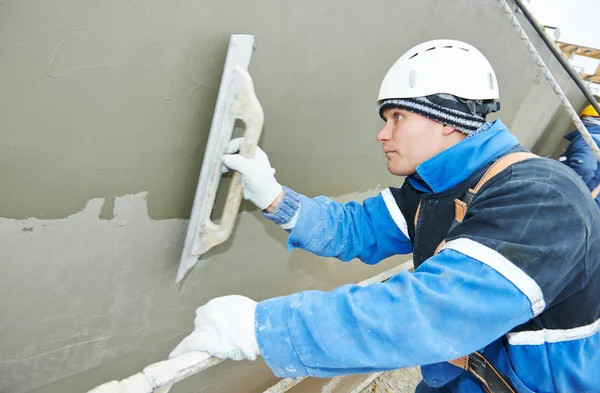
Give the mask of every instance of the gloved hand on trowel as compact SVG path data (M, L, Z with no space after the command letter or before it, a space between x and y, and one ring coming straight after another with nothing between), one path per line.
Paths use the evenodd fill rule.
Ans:
M263 210L267 210L276 200L283 198L283 188L276 180L274 176L276 170L272 168L268 158L264 151L257 146L253 159L246 158L237 153L240 149L244 138L238 138L230 141L226 148L225 154L223 158L224 167L222 172L227 172L229 169L237 171L242 175L243 191L244 199L250 200L258 207Z

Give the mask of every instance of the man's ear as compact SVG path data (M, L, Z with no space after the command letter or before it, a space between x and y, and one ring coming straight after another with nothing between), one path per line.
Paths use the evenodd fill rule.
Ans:
M451 135L454 131L460 132L453 127L448 125L446 125L444 124L442 128L442 134L445 136Z

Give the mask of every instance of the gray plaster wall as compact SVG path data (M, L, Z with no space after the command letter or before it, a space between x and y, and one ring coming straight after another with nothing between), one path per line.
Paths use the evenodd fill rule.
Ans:
M344 283L361 281L406 259L400 256L374 267L319 258L301 251L286 252L286 234L246 204L231 240L210 252L179 287L174 281L230 34L254 33L258 45L250 68L266 117L261 145L269 154L280 182L308 195L328 195L343 201L359 200L376 194L378 187L403 183L385 172L385 159L374 137L381 125L375 103L380 81L390 65L408 48L427 39L450 38L466 40L483 51L497 70L503 107L499 115L526 146L539 148L540 152L553 151L569 125L556 99L506 17L493 0L329 1L104 0L0 1L0 392L82 392L109 380L123 378L162 358L192 329L194 309L214 297L235 293L259 300L305 289L331 289ZM261 392L276 381L261 360L254 362L226 362L176 386L174 392ZM584 100L537 37L535 42L576 106L581 107Z

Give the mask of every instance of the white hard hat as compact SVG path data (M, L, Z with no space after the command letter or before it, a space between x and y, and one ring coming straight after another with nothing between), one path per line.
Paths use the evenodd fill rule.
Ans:
M492 67L483 54L471 45L457 40L440 39L426 42L418 45L409 50L396 61L384 78L379 93L379 102L388 99L411 98L427 96L435 94L450 94L464 99L477 100L499 100L499 91L496 76Z

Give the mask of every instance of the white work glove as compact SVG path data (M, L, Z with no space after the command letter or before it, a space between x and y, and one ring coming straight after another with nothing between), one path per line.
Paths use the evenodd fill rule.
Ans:
M271 205L283 191L282 187L276 180L274 176L276 170L271 167L268 157L260 147L256 147L255 153L252 159L245 158L238 154L233 154L239 152L244 138L237 138L230 141L226 148L223 158L224 168L223 172L227 172L227 169L238 171L242 175L243 193L244 199L250 200L258 207L263 210Z
M232 295L213 299L196 310L195 327L193 332L188 336L170 353L169 359L191 351L204 351L217 358L224 359L242 360L244 359L255 360L260 353L255 332L255 313L257 302L244 296Z

